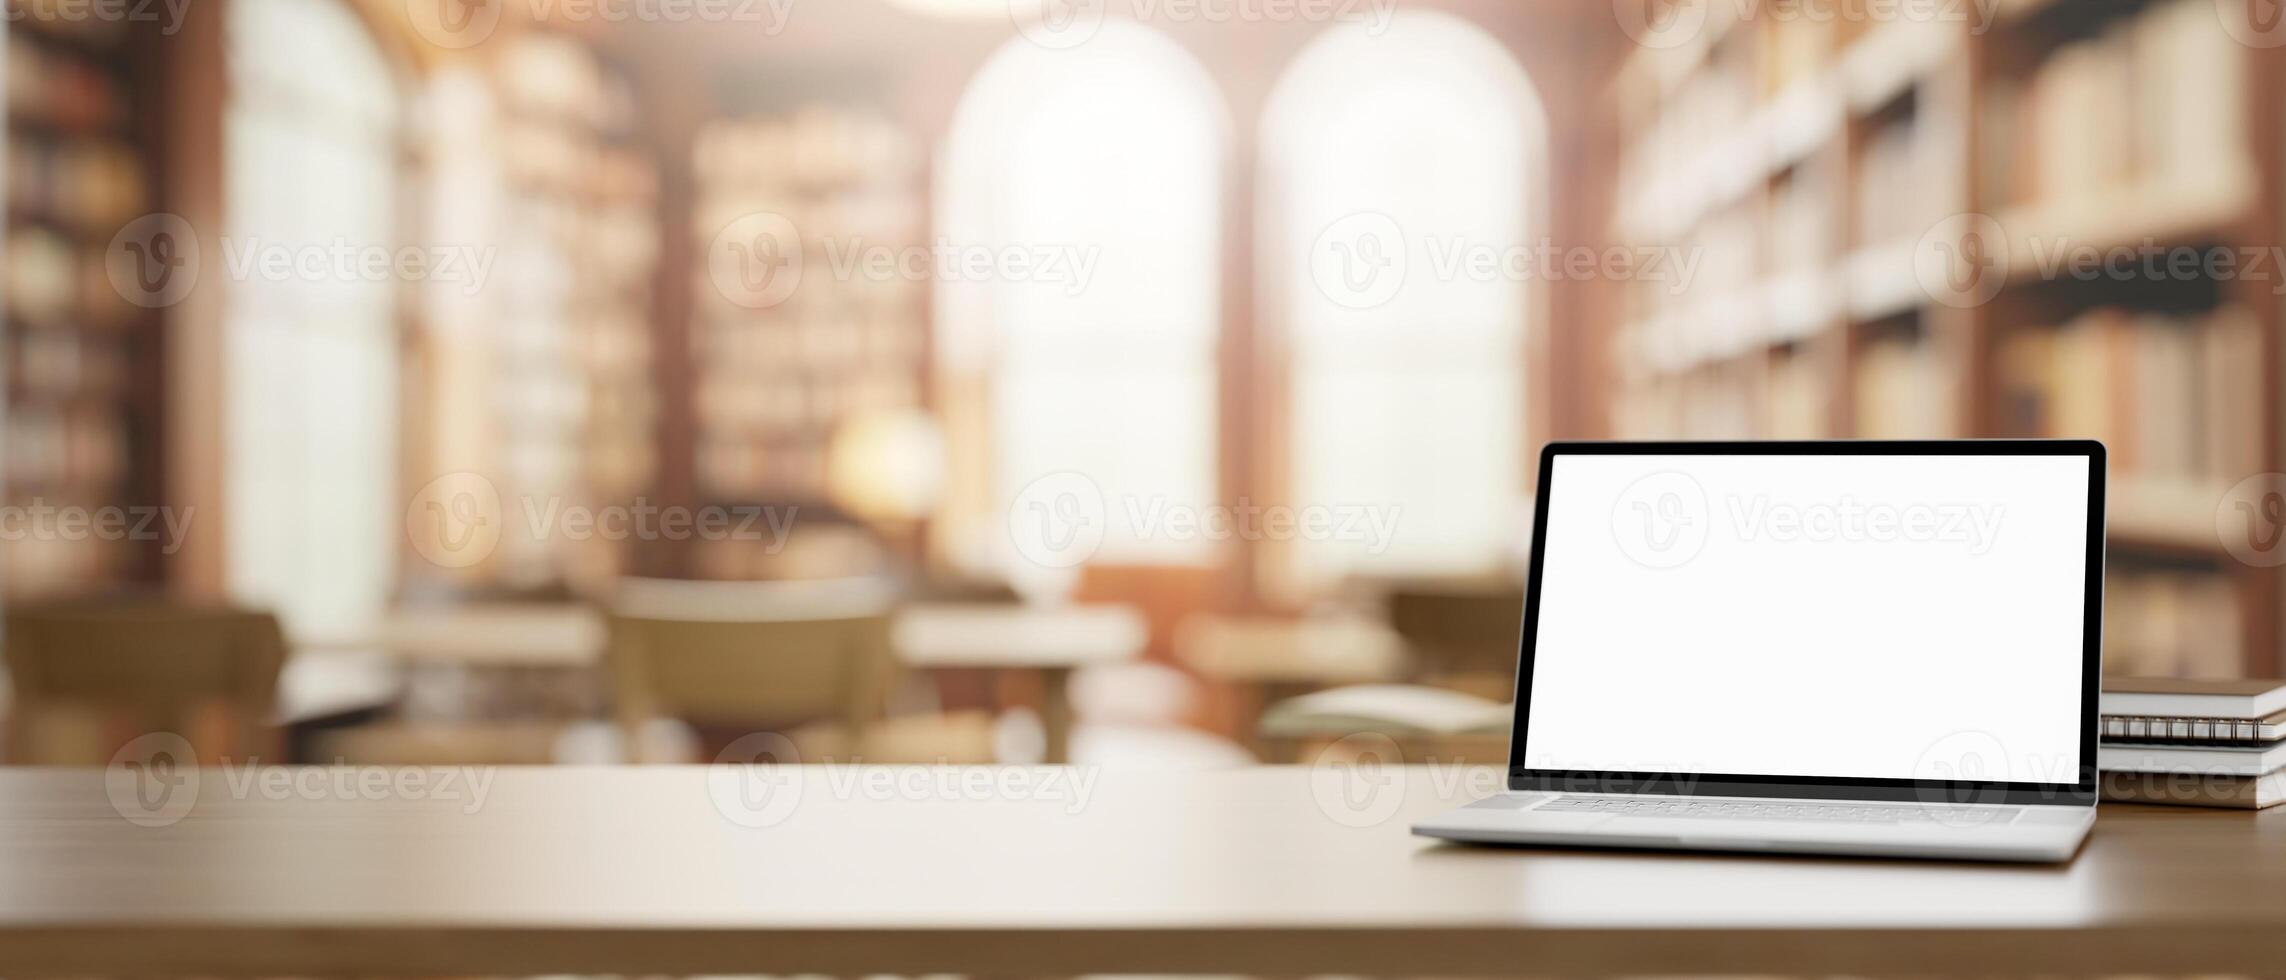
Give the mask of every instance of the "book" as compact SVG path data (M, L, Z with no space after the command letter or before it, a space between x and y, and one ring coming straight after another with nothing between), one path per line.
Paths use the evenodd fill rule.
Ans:
M2244 808L2252 809L2272 806L2286 799L2286 771L2276 771L2260 776L2215 776L2174 773L2102 772L2099 788L2102 799L2121 802Z
M2286 739L2286 710L2260 719L2230 718L2103 715L2102 735L2105 740L2132 743L2189 742L2193 743L2216 742L2265 743Z
M2105 743L2099 746L2098 769L2107 772L2165 773L2194 775L2258 777L2270 774L2286 765L2286 743L2276 743L2266 746L2201 746Z
M2109 677L2102 680L2101 713L2105 715L2156 717L2263 719L2286 710L2286 682L2273 679L2224 680L2196 680L2173 678Z

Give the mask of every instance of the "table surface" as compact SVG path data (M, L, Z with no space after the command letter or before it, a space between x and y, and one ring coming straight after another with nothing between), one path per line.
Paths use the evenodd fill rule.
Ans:
M892 644L901 662L922 667L1072 667L1129 660L1141 654L1149 639L1149 627L1140 611L1125 605L1099 604L1052 607L988 604L916 604L899 609L892 624Z
M1148 626L1140 612L1128 606L1103 604L1055 607L988 604L913 604L894 613L893 638L899 659L916 666L1069 667L1124 660L1138 655L1148 640ZM606 632L601 615L589 606L566 604L509 604L403 611L391 615L385 624L382 645L404 660L479 666L589 667L601 658Z
M2286 961L2286 813L2106 805L2091 844L2070 866L2037 866L1454 847L1408 836L1408 822L1493 789L1490 770L1263 768L1189 774L1067 769L627 768L478 770L443 783L442 770L201 770L178 822L152 827L127 821L178 814L141 809L127 769L0 771L0 975L443 975L581 973L1075 974L1094 971L1405 975L1736 972L2265 972ZM433 780L393 791L387 778Z
M1184 626L1176 642L1177 657L1210 679L1240 682L1322 684L1386 681L1400 678L1404 674L1405 649L1403 640L1389 626L1377 620L1350 617L1292 620L1255 617L1217 617L1199 617Z

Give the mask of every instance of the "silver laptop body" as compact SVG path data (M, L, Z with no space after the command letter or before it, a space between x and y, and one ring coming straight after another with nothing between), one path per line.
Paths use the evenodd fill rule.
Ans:
M2090 441L1981 440L1916 442L1666 443L1553 443L1542 452L1506 791L1413 826L1423 836L1462 842L2056 862L2070 859L2090 831L2095 813L2105 449Z

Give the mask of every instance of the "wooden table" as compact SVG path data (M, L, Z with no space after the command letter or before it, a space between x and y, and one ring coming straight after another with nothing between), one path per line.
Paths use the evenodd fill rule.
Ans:
M1148 642L1148 625L1138 610L1124 605L1099 604L1049 607L1009 604L916 604L897 609L893 623L893 647L900 662L921 669L968 668L1030 671L1042 676L1044 756L1049 763L1067 761L1073 720L1066 691L1070 675L1078 667L1131 660L1140 654ZM600 614L588 606L565 604L499 604L398 612L384 626L384 646L415 670L435 668L448 678L470 670L556 670L594 672L600 660L607 633Z
M494 769L480 807L464 784L456 798L352 800L335 791L270 799L207 770L187 817L161 828L127 823L93 770L0 771L0 975L463 975L744 973L1070 975L1090 972L1416 975L1770 973L2269 973L2286 961L2286 812L2108 807L2078 862L2058 867L1458 848L1409 837L1406 823L1486 789L1487 770L1382 769L1383 783L1346 784L1352 774L1290 767L1179 774L1060 769L1066 782L1021 793L961 787L956 779L1040 778L1044 770L753 770L800 777L737 803L745 769ZM871 787L870 773L955 779Z
M1071 673L1079 667L1127 661L1139 656L1148 643L1148 624L1138 609L1122 605L1100 604L1049 607L1011 604L917 604L900 609L893 622L892 644L901 663L924 669L965 668L1033 671L1042 677L1043 757L1050 763L1068 762L1073 716L1067 696Z
M383 622L381 646L409 663L486 667L548 667L588 669L599 661L607 635L601 614L588 605L565 603L492 603L395 610Z

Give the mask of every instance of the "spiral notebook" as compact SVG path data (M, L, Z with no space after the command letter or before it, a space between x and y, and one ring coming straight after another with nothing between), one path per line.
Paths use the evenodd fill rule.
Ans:
M2286 710L2262 718L2250 719L2202 717L2103 715L2102 734L2106 740L2141 742L2198 742L2266 743L2286 738Z

